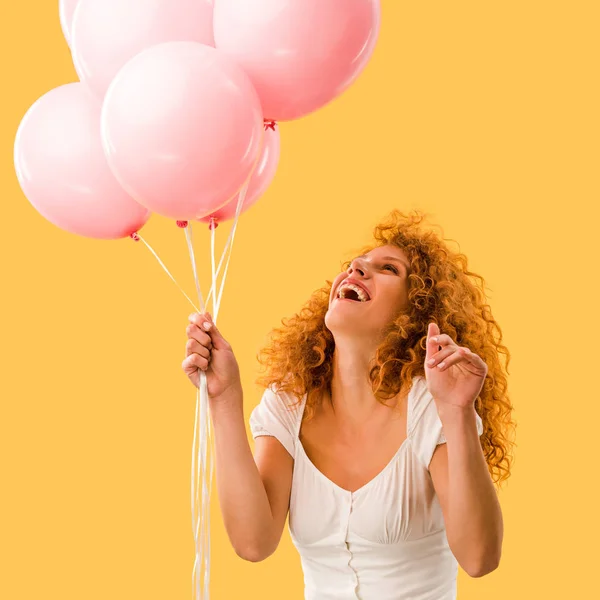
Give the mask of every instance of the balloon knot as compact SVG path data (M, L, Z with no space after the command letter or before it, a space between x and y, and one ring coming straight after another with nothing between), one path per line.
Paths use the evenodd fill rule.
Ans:
M216 217L210 217L209 228L210 231L217 228L219 224L218 223Z
M264 122L264 127L265 131L269 129L270 129L275 132L275 128L277 124L275 120L269 120L265 119Z
M188 225L188 221L181 220L177 220L176 223L178 227L182 228L186 228Z
M131 239L132 239L137 242L140 241L140 238L137 232L135 232L130 235Z

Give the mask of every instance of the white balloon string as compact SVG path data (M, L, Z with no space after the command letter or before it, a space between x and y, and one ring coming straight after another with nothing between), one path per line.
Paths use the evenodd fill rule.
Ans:
M199 598L200 574L199 562L200 560L200 550L198 533L196 529L196 524L198 517L197 503L198 495L198 491L195 483L198 477L195 457L196 457L196 450L199 446L196 432L200 427L200 438L202 435L200 389L202 385L202 376L197 394L196 411L194 434L194 441L192 455L192 471L191 475L192 487L192 527L195 545L195 558L192 579L196 597ZM201 458L199 455L198 459L201 463Z
M202 312L205 312L206 308L202 294L198 275L193 247L193 233L192 228L190 223L188 221L188 225L189 226L185 227L185 232L192 265L193 274L196 287Z
M201 312L200 311L178 283L160 258L159 258L157 254L149 244L145 240L138 232L137 237L141 240L152 253L169 276L170 277L197 312Z
M249 185L250 179L248 179L241 189L238 199L234 221L230 234L231 244L230 250L227 255L227 259L219 293L218 300L216 305L214 318L216 323L220 306L223 291L231 255L232 248L238 221L242 206L244 202Z
M216 274L215 279L219 275L221 270L223 261L230 246L232 240L233 228L230 232L219 262L219 264L216 270ZM207 301L207 306L214 291L216 290L213 288L211 288ZM214 299L213 301L213 307L214 305ZM214 313L213 318L214 320Z
M212 489L214 448L213 447L213 437L211 434L212 423L210 417L206 424L206 435L203 443L208 443L210 450L209 454L210 464L209 487L208 492L203 485L203 493L209 500L206 507L206 513L202 515L202 522L201 526L203 535L202 539L205 546L203 550L209 558L205 561L203 577L204 585L204 594L208 599L210 579L210 503ZM216 325L215 313L214 309L215 303L214 299L216 296L215 291L217 284L218 271L215 267L215 242L217 223L212 221L210 228L211 268L211 288L209 296L213 294L213 319ZM229 244L227 244L219 263L219 272L223 258ZM208 392L205 397L208 399Z
M210 417L210 406L208 402L208 392L205 372L201 371L201 384L199 390L201 410L200 409L201 448L199 454L199 460L201 473L199 477L202 487L202 502L200 515L196 512L194 532L195 540L201 539L201 548L197 550L197 557L194 568L197 598L200 600L200 583L203 579L204 586L203 590L205 599L209 599L210 573L210 502L214 472L214 453L212 429L212 421ZM215 237L216 227L213 222L211 229L211 268L212 284L208 298L213 297L213 320L216 326L218 305L215 301L217 297L216 291L219 273L227 251L231 251L233 236L230 234L217 268L215 268ZM192 261L194 264L194 255L192 241L192 235L188 235L188 242ZM208 491L206 483L206 466L207 456L210 461L210 474L208 480ZM204 567L202 575L196 571L202 565L201 557L204 557ZM197 289L200 289L197 271L194 267L194 276L196 280ZM191 231L191 222L187 226ZM203 306L205 312L207 307Z
M212 487L214 468L214 452L211 451L209 458L210 458L210 469L209 484L208 497L211 498L212 496ZM214 436L212 432L212 425L209 419L208 433L209 441L209 446L211 449L214 448ZM210 550L211 544L210 513L209 515L207 531L207 545ZM207 571L205 578L206 586L206 593L208 596L208 583L210 580L210 571Z
M196 553L192 576L192 583L196 600L209 600L210 568L210 502L214 469L214 435L212 431L206 373L200 369L199 384L196 397L196 404L191 471L191 498L192 526ZM198 313L205 313L212 295L213 302L213 320L216 325L239 217L247 191L249 182L245 183L239 195L234 221L217 267L215 269L215 234L216 226L211 227L211 272L212 284L205 304L202 294L194 255L192 227L189 221L185 230L195 283L201 309L198 308L185 292L153 249L139 233L135 234L152 253L168 275ZM219 291L217 294L218 278L225 259L226 261ZM207 470L206 466L207 456L210 462L208 485L206 480ZM198 512L198 496L201 496L201 506Z
M212 280L211 291L216 289L216 280L217 276L215 266L215 243L216 229L217 225L215 221L210 228L211 256L211 268ZM213 311L212 309L213 319L215 316L215 304L216 293L213 296Z
M208 396L206 374L202 371L201 402L201 423L202 427L201 446L201 470L198 481L201 482L202 489L201 506L201 513L196 526L196 537L199 537L201 542L199 561L199 567L205 565L198 580L197 596L198 600L202 599L200 585L202 577L204 577L204 598L208 600L208 588L207 575L210 565L210 549L206 547L206 541L205 528L209 526L207 513L210 508L210 499L207 492L206 477L207 437L208 417ZM197 489L200 489L199 484Z
M191 498L192 510L192 527L194 535L196 554L193 573L193 585L197 599L201 600L200 591L200 578L202 574L200 563L202 556L197 524L199 519L197 506L198 488L195 483L200 476L200 470L204 475L205 467L205 452L197 451L198 437L202 440L206 440L206 407L208 403L202 399L207 397L206 374L200 370L200 383L197 393L196 414L195 416L191 474L192 482ZM193 252L193 246L191 252L192 264L201 307L200 311L178 283L159 256L145 239L137 232L135 237L142 241L155 257L167 274L177 286L193 307L197 313L206 311L199 284ZM188 243L191 247L191 235L188 239ZM195 461L198 454L199 461Z
M202 510L196 525L197 529L197 534L200 538L201 542L200 555L205 560L199 562L199 568L203 563L203 568L200 575L204 582L204 598L208 599L209 595L210 554L210 548L207 543L207 536L206 531L210 529L210 497L208 493L206 482L206 468L208 437L209 418L208 409L208 393L206 383L206 378L204 376L202 390L203 403L205 407L203 423L202 452L202 473L200 481L202 482ZM200 588L197 593L200 594Z
M192 515L193 521L192 525L196 551L193 573L194 587L197 600L201 600L202 596L201 591L202 578L204 574L204 598L208 600L209 594L207 575L210 571L210 548L206 546L206 537L203 526L207 521L207 514L210 509L210 500L206 484L206 458L207 454L208 430L210 423L206 372L199 370L199 385L197 395L197 403L200 407L200 444L197 448L195 437L192 457L198 455L195 472L192 476L192 488L194 492L192 507ZM203 313L207 311L202 296L193 246L193 236L191 223L189 221L185 231L196 287ZM199 515L197 508L197 498L201 489L201 509ZM204 562L204 569L201 568Z
M215 270L215 252L216 222L211 225L211 261L212 283L209 297L215 292L213 296L213 322L217 325L219 308L232 250L238 220L249 183L247 181L239 196L234 222L217 268ZM206 554L208 559L205 563L204 580L204 593L208 599L210 578L210 504L208 503L206 515L203 513L201 520L206 526L202 540L207 545ZM209 454L210 466L209 486L208 493L203 485L203 494L209 499L211 498L214 469L214 451L211 419L208 419L206 426L206 435L203 442L208 442L210 450ZM216 290L218 277L224 259L227 254L227 260L221 283L221 287L217 298ZM205 451L202 458L206 456ZM203 484L206 483L203 477Z

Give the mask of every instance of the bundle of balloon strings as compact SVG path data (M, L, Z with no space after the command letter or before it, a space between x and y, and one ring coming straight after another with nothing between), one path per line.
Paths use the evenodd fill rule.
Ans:
M199 385L196 397L196 410L192 454L191 483L192 527L195 545L195 558L192 577L192 583L195 600L209 600L210 566L210 503L214 465L214 447L208 395L206 373L200 369ZM156 258L165 271L192 305L197 312L205 313L208 302L213 296L213 322L217 325L218 314L234 241L238 220L248 187L248 181L240 191L233 224L218 265L215 268L215 232L218 224L211 219L210 227L212 284L205 304L200 285L193 246L193 238L191 222L178 222L179 226L184 227L200 306L200 310L188 296L153 249L138 232L131 235L134 240L143 242ZM217 281L225 259L225 266L218 294L216 293ZM210 468L206 469L208 459Z

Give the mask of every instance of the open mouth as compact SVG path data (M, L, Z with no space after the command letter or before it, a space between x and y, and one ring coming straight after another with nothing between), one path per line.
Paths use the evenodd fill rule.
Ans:
M361 303L370 301L368 294L361 288L353 284L343 284L338 291L336 298L340 300L345 300L357 302Z

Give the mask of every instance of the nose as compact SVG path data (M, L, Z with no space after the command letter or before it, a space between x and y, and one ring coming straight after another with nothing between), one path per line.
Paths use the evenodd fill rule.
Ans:
M348 276L352 275L355 271L359 273L364 277L366 272L366 263L360 258L355 258L351 263L348 272Z

